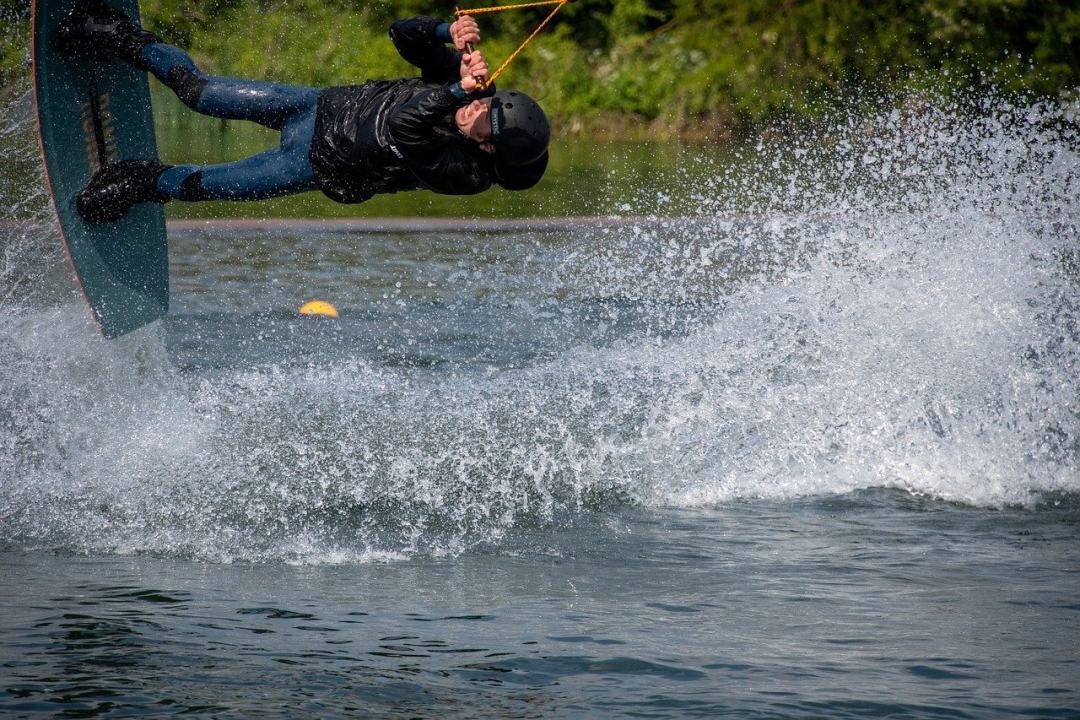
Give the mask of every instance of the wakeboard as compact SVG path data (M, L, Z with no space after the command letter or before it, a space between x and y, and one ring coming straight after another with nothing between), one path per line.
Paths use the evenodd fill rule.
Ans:
M33 0L32 66L40 145L49 190L73 273L100 330L107 338L123 335L162 317L167 312L169 300L167 243L163 207L155 203L138 203L117 223L86 223L76 210L76 196L99 168L122 159L158 159L147 75L115 59L67 57L52 47L53 30L77 0ZM138 19L138 0L107 0L111 5Z

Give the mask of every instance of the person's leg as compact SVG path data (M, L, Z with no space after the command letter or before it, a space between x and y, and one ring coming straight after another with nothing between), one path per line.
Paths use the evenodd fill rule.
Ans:
M289 118L282 129L282 139L279 147L239 161L206 166L182 165L166 169L157 179L157 189L172 199L189 201L212 200L260 200L317 189L315 176L308 157L311 139L314 128L314 109L306 113Z
M83 0L63 19L52 40L63 51L76 56L111 55L142 69L151 71L193 109L218 118L252 120L282 132L280 147L240 161L203 167L188 165L170 168L152 160L126 160L110 164L97 173L78 195L78 211L90 222L109 222L121 218L134 203L213 199L256 200L315 189L317 185L309 157L319 91L315 88L206 76L184 51L166 44L120 12L97 0Z
M314 110L288 120L282 131L282 143L279 147L237 162L206 166L165 166L151 160L124 160L107 165L98 171L77 197L77 210L90 223L118 221L135 203L148 202L164 203L172 199L191 201L206 200L259 200L316 189L317 185L308 155L314 124Z
M158 79L171 89L188 107L202 114L225 119L237 119L253 121L280 131L292 116L314 109L320 92L315 88L207 75L199 70L189 55L179 48L158 42L146 45L141 52L140 59Z
M52 38L53 43L61 52L78 57L115 57L140 69L150 71L175 92L184 103L198 112L221 118L251 120L279 130L292 115L314 108L320 92L315 88L208 76L200 71L184 51L166 44L157 36L144 30L136 21L101 0L79 0L58 24Z

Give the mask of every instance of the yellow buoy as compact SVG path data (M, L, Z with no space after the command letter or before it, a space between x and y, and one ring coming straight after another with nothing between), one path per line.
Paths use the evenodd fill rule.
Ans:
M338 312L334 306L328 302L321 300L313 300L303 304L299 310L300 315L319 316L334 318L339 318Z

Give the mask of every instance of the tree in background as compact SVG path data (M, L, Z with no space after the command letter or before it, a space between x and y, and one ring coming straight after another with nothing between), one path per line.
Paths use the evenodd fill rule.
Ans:
M568 129L641 128L654 135L676 132L709 135L756 127L780 117L811 118L830 98L858 96L860 91L902 89L932 83L970 86L991 83L1012 90L1047 96L1075 94L1080 83L1080 5L1048 0L734 0L575 0L507 72L506 85L522 79ZM391 20L414 14L451 15L452 5L434 6L419 0L374 3L357 0L144 0L141 6L148 27L187 49L211 72L325 86L413 72L394 52L385 35ZM23 72L30 13L27 0L0 0L0 69L6 86ZM495 64L506 56L547 11L543 8L484 15L485 52Z

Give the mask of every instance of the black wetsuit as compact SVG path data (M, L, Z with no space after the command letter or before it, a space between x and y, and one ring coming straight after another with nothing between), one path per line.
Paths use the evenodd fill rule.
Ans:
M309 158L320 190L338 202L361 202L375 194L425 188L442 194L465 195L483 192L493 184L491 157L455 127L453 112L470 101L457 84L462 53L451 48L439 36L440 20L426 17L417 17L395 22L390 29L391 38L402 57L421 69L421 78L369 81L362 84L324 89L319 96Z

